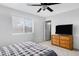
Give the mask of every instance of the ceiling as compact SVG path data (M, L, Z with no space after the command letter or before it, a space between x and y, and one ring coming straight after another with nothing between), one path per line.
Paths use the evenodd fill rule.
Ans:
M42 17L49 17L60 13L65 12L79 8L79 3L63 3L55 5L48 6L51 7L54 11L53 12L47 11L49 10L42 11L38 13L37 14L37 10L41 7L39 6L28 6L27 3L1 3L0 5L1 5L11 8L25 12L36 15Z

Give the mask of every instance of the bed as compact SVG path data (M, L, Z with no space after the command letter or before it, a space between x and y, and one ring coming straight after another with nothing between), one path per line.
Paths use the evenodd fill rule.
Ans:
M0 49L0 56L56 56L58 55L54 52L56 51L52 51L54 50L48 48L48 47L41 46L40 44L37 44L33 42L22 42L14 44L8 46L2 47Z

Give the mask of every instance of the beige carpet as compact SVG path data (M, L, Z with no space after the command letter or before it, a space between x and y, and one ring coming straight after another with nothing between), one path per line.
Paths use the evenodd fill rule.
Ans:
M47 47L48 47L52 49L60 56L79 56L79 51L74 50L70 50L59 47L52 45L50 41L46 41L41 43L40 44Z

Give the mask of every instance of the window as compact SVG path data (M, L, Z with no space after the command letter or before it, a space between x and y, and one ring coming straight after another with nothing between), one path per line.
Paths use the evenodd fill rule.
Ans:
M15 16L13 16L12 19L13 33L25 33L32 32L32 20L28 18L19 17Z

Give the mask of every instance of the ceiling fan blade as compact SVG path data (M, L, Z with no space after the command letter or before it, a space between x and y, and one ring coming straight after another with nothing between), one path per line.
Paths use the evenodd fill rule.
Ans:
M41 4L31 4L29 3L26 5L31 6L41 6Z
M54 11L49 7L46 8L51 12Z
M40 12L42 8L41 8L36 12Z
M61 3L49 3L49 5L54 5L59 4Z
M35 4L37 5L33 4L35 5L30 5L33 6L42 6L38 4L39 5Z
M41 5L54 5L59 4L61 3L41 3Z

